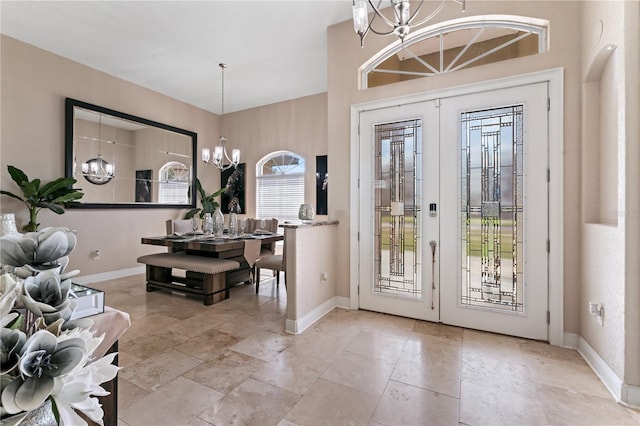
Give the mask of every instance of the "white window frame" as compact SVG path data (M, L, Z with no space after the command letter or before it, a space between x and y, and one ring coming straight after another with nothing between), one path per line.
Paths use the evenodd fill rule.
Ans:
M256 218L277 218L280 222L298 220L299 205L304 203L305 189L305 178L306 162L303 156L290 151L277 151L264 156L256 165ZM268 162L280 157L280 159L287 156L296 158L300 161L294 166L286 164L274 167L276 173L268 174L263 174L263 169ZM280 163L274 161L274 165ZM268 204L270 198L272 202Z
M162 204L182 204L187 205L190 203L189 196L190 171L189 167L182 163L173 161L164 164L158 171L158 201ZM184 172L175 176L171 180L169 176L169 170L179 168Z
M500 28L521 31L524 35L491 51L482 53L475 57L471 62L480 59L496 50L505 47L527 35L534 34L538 35L538 53L543 53L549 50L549 41L548 34L550 24L548 20L523 16L511 15L480 15L455 19L439 23L422 28L410 34L404 41L398 40L383 48L360 67L358 73L359 90L368 89L368 77L370 73L376 72L396 74L411 74L426 77L452 72L462 68L466 64L451 63L447 67L443 62L443 47L442 40L445 35L456 31L474 29L479 30L475 35L480 35L484 28ZM410 51L411 46L430 38L440 38L440 64L435 67L426 63ZM379 69L378 66L392 56L401 53L414 57L425 66L424 72L410 72L386 69ZM471 39L464 50L474 43L475 39Z

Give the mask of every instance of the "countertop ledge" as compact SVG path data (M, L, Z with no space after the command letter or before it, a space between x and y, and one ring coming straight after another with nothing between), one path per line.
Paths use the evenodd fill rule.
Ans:
M335 225L339 224L339 221L335 220L327 220L323 221L313 221L309 223L291 222L285 222L279 225L279 227L286 228L291 228L295 229L300 228L320 226Z

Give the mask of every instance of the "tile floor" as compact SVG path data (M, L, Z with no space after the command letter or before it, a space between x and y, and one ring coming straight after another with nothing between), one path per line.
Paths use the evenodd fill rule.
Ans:
M133 325L120 340L119 425L140 426L171 425L278 425L282 426L327 425L623 425L640 424L640 413L618 405L576 351L551 346L543 343L363 311L336 309L304 333L295 337L283 332L286 297L284 286L278 291L270 281L264 281L257 296L252 284L234 288L229 300L207 307L198 300L164 292L145 293L144 274L92 284L106 292L106 304L129 313Z

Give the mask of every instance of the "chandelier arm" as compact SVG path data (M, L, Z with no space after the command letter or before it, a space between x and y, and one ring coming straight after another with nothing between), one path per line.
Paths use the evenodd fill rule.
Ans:
M387 23L387 25L391 26L391 27L395 28L396 24L396 23L390 20L380 11L379 7L382 3L382 0L379 0L377 8L373 3L372 0L368 0L369 5L371 6L374 12L374 16L371 21L369 25L369 28L371 28L371 25L376 16L378 16ZM396 15L395 10L394 8L394 16Z
M407 23L410 25L414 18L418 15L424 4L424 0L421 0L419 4L416 9L411 15ZM443 1L446 2L446 0Z
M234 162L229 156L226 149L226 146L223 146L223 152L225 157L230 164L233 164Z
M431 13L426 17L420 21L416 23L411 22L416 15L417 13L411 16L409 20L410 25L413 26L420 26L432 19L443 9L446 4L447 0L442 0L439 6Z
M370 31L377 35L380 35L384 36L389 35L394 33L394 29L393 28L386 32L381 32L369 26L369 27L367 31L371 30Z

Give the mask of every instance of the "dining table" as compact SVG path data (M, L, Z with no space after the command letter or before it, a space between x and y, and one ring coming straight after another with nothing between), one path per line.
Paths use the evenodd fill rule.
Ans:
M227 287L239 283L251 283L253 278L251 272L253 265L263 250L273 250L275 242L284 240L284 235L275 233L265 232L264 233L215 236L211 235L197 234L170 235L146 237L141 238L141 244L168 247L169 252L185 252L189 254L234 260L240 262L240 268L226 272Z

